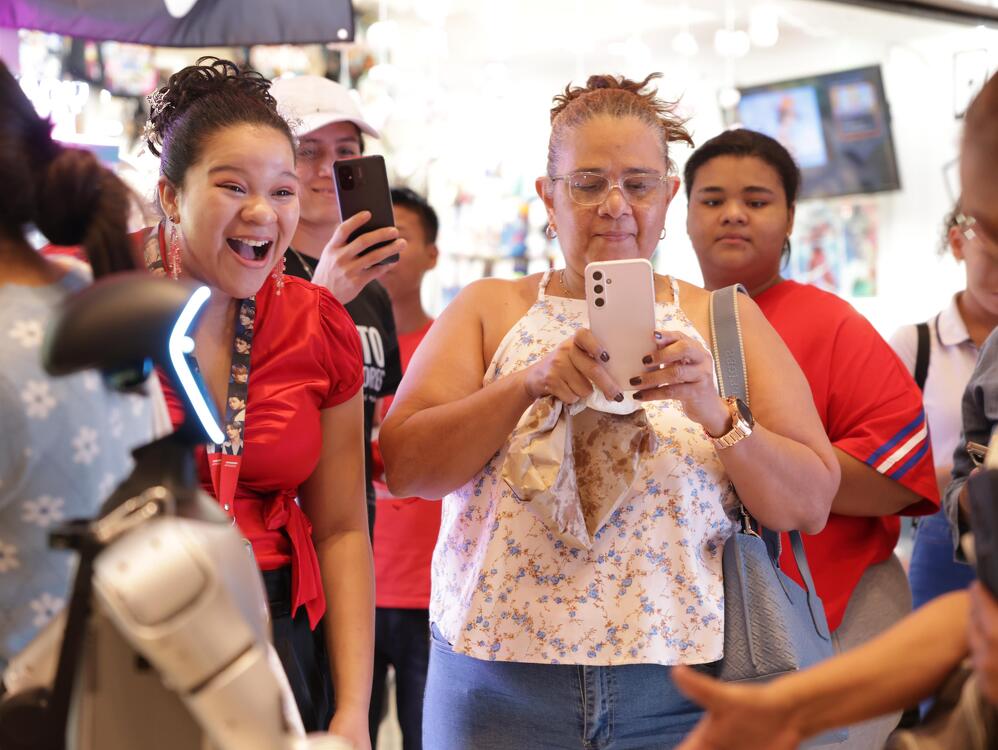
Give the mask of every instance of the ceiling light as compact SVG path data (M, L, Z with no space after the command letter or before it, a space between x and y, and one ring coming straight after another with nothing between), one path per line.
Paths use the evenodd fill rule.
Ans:
M753 45L766 48L775 46L779 38L779 12L773 5L762 5L752 9L750 13L749 29L748 33Z
M745 56L749 51L751 47L751 42L749 36L745 31L739 30L718 29L715 33L714 42L714 48L718 55L725 58L736 58Z
M673 39L671 45L672 49L675 53L685 57L693 57L699 52L699 46L695 38L692 33L687 30L678 33Z
M718 93L718 103L721 108L727 110L734 109L740 103L741 95L737 88L726 86L721 89Z

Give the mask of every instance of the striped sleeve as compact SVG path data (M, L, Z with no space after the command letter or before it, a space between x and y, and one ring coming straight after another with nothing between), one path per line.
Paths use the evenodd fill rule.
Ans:
M831 399L839 407L834 410L834 425L828 425L835 446L917 493L923 500L901 511L905 516L934 513L939 508L939 496L931 450L928 426L922 402L922 395L904 364L887 343L865 319L857 315L843 322L837 334L832 366L838 373L830 373L829 384Z
M928 426L923 409L917 418L901 429L889 440L867 458L866 463L891 479L898 480L918 465L921 460L929 453L929 445Z

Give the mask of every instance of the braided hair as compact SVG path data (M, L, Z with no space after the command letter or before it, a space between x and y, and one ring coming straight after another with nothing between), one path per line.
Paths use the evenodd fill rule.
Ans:
M146 132L148 149L160 159L160 171L174 186L181 186L188 169L197 162L205 144L214 133L225 128L246 124L270 127L285 135L294 151L297 144L287 122L278 112L276 101L270 93L270 82L256 71L241 69L233 62L215 57L200 57L195 64L184 68L171 76L165 85L150 96L151 113Z

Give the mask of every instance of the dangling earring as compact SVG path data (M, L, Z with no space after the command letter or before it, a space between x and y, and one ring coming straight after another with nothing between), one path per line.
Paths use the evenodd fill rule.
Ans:
M554 240L557 236L557 231L553 223L548 223L544 231L546 237L550 240Z
M283 277L285 272L286 265L285 256L282 256L271 275L274 280L275 290L275 295L280 296L284 285L284 281Z
M664 240L666 236L666 231L665 227L663 227L660 233L660 237L659 238L660 240Z
M169 244L165 266L168 275L174 280L178 279L181 271L181 245L179 236L180 231L177 225L177 219L170 216L170 233Z

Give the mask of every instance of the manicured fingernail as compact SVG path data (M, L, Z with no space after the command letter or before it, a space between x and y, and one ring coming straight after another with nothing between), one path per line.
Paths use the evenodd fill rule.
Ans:
M604 362L608 362L610 357L607 351L603 350L600 355L600 359Z
M624 400L624 396L622 393L618 393L614 398L614 401L618 402L622 402Z
M636 377L631 378L629 382L631 386L632 385L636 386L641 383L641 377L636 376Z
M642 393L640 392L636 392L632 394L632 398L638 400L642 399Z
M652 364L653 358L651 355L646 355L642 360L643 364L648 365Z
M655 331L654 335L656 339L662 339L663 337L662 333L657 331Z

